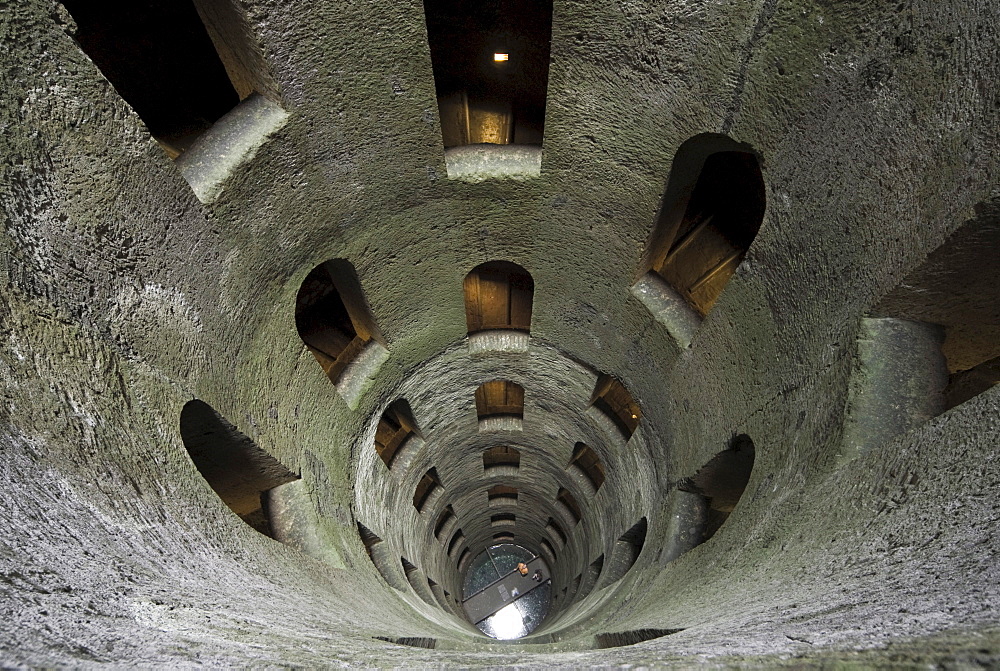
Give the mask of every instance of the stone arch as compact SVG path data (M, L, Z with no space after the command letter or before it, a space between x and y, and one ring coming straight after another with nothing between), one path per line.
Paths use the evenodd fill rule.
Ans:
M691 138L681 145L674 158L668 183L654 229L647 243L640 270L667 284L701 316L706 315L743 259L762 225L766 204L765 187L758 154L748 145L739 143L723 135L706 133Z
M530 331L534 284L531 274L521 266L507 261L491 261L475 267L467 275L464 281L464 292L468 331L470 335L485 330L514 330L526 332Z
M732 438L727 449L717 454L692 476L681 481L677 487L682 491L700 496L706 512L704 525L699 542L704 542L713 536L726 521L740 500L750 479L755 461L755 446L753 441L747 434L741 434Z
M425 0L424 5L429 43L440 116L443 143L445 147L475 144L542 144L549 61L549 47L552 22L552 0L503 0L487 7L472 6L459 0Z
M643 517L625 532L614 544L605 577L606 583L609 585L621 579L632 567L639 558L645 543L647 532L647 519Z
M480 421L499 416L513 417L523 419L524 403L524 390L522 386L508 380L499 379L486 382L479 387L475 393L477 416Z
M370 342L382 342L382 336L372 315L353 264L344 259L334 259L318 265L306 276L297 294L295 313L296 327L300 337L332 382L336 383L346 369L362 352Z
M421 436L408 402L401 398L393 402L383 413L376 427L374 446L377 453L387 468L391 469L400 453L404 451L412 436Z
M194 399L185 404L180 415L180 432L185 448L198 471L223 502L246 523L261 533L273 537L267 502L267 492L279 486L300 479L280 462L262 449L204 401Z

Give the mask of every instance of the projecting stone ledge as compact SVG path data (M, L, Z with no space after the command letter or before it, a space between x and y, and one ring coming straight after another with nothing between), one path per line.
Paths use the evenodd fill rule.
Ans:
M199 200L206 203L214 201L222 190L225 181L237 167L251 160L267 138L283 126L288 117L287 112L260 94L253 94L220 119L193 144L176 162L181 174L189 184Z
M540 173L542 150L541 146L527 145L509 145L476 144L455 147L445 150L445 157L448 178L474 183L490 179L503 178L521 180L538 177Z
M525 332L503 329L476 332L470 335L468 340L469 352L474 354L498 352L515 352L520 353L527 352L529 348L529 335Z
M680 294L654 272L649 272L638 281L631 289L632 294L642 302L657 321L666 327L669 334L681 349L689 347L701 323L701 318L688 304Z

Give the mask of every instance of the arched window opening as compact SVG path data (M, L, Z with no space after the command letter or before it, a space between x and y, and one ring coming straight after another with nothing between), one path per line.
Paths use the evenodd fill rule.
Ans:
M446 593L438 583L432 579L428 577L427 582L429 588L438 605L447 612L453 612L450 605Z
M499 513L491 516L490 519L491 526L514 526L516 523L516 516L512 513Z
M404 590L405 586L391 566L390 550L381 538L360 522L356 522L358 532L370 560L387 584L398 590Z
M471 4L457 0L424 0L428 36L445 147L481 143L504 144L542 144L552 16L552 0L502 0L487 4Z
M702 537L702 542L711 538L725 522L738 503L750 479L755 459L755 445L748 435L742 434L733 438L728 449L716 455L692 477L681 481L677 487L682 491L698 494L703 497L707 508L707 521Z
M436 639L427 637L392 637L376 636L372 639L398 645L418 648L433 649L436 647Z
M874 317L887 317L934 325L943 330L943 341L940 346L948 376L942 399L937 403L938 412L956 407L1000 382L1000 293L996 280L1000 273L1000 206L995 203L981 203L976 207L977 216L963 224L883 298L872 312Z
M506 380L495 380L484 383L475 391L475 398L478 418L480 421L494 417L503 416L523 418L524 398L524 388L517 384Z
M621 382L609 375L601 374L597 381L591 403L614 423L626 441L631 438L639 424L642 414L641 408Z
M439 477L435 468L431 468L425 474L418 483L413 496L413 506L420 512L422 512L428 501L435 492L443 490Z
M495 472L498 474L507 474L518 470L520 462L520 452L513 448L505 446L496 446L483 451L483 458L484 471L488 473Z
M554 539L558 539L560 545L565 545L567 541L567 537L565 532L555 519L550 517L547 521L545 529Z
M658 219L646 250L645 269L653 272L676 290L699 315L706 316L741 262L762 225L766 202L765 188L759 160L750 148L721 135L704 134L684 142L676 154Z
M1000 356L979 363L971 368L951 372L948 385L945 390L945 410L955 407L1000 383Z
M484 330L509 329L528 332L530 328L534 284L531 276L522 266L504 261L493 261L476 266L464 279L464 292L468 331L470 335Z
M435 605L434 596L421 571L404 557L400 557L400 562L407 580L413 590L423 601L429 605Z
M518 501L518 490L516 488L500 484L487 489L488 503L490 507L501 505L516 505Z
M305 278L299 290L296 303L295 318L299 335L332 382L336 383L348 365L356 359L370 342L382 340L361 288L360 282L352 264L344 259L335 259L319 265Z
M266 75L255 44L248 43L249 28L245 29L246 19L236 8L214 0L149 0L124 6L118 3L62 0L76 24L75 40L122 97L135 111L170 157L176 158L216 121L256 90L266 92L274 86Z
M578 442L575 446L574 451L569 464L569 468L575 468L585 476L587 481L591 484L595 492L601 488L605 480L605 468L594 450L582 442Z
M267 491L300 478L262 449L203 401L191 400L183 407L180 418L180 431L183 443L196 468L223 502L246 523L261 533L273 537L267 506Z
M457 561L457 568L460 573L464 570L465 565L471 557L471 553L468 548L464 548L461 553Z
M606 584L611 584L621 579L631 568L635 564L643 549L647 533L647 521L645 516L629 529L615 542L609 562L606 578Z
M493 535L493 540L496 542L505 542L514 540L514 535L509 532L501 532Z
M443 540L442 535L447 525L456 517L452 505L449 504L443 509L438 518L435 525L434 532L435 537L439 540Z
M594 588L597 584L603 571L604 563L604 555L602 554L591 563L584 572L582 582L578 590L578 598L582 598L588 595Z
M550 564L554 563L557 559L557 555L554 549L549 541L543 538L539 541L542 552L546 554L550 560Z
M623 632L613 633L603 633L597 634L596 638L597 648L602 649L634 645L646 641L670 635L684 631L681 627L676 629L640 629Z
M751 153L730 151L711 154L705 161L673 241L654 262L653 270L674 287L703 316L710 310L747 252L763 221L765 196L763 179L757 158Z
M355 522L361 539L366 549L368 550L375 545L383 542L380 537L365 526L359 522Z
M387 467L391 469L396 456L404 446L411 435L420 435L408 403L405 399L398 399L389 406L383 414L376 428L375 447L377 453Z
M559 488L557 495L557 503L561 505L568 517L572 519L574 524L579 523L582 518L582 511L577 501L569 491L564 488Z
M454 556L456 549L459 548L465 539L462 529L458 529L453 535L449 543L447 553L448 551L449 556Z

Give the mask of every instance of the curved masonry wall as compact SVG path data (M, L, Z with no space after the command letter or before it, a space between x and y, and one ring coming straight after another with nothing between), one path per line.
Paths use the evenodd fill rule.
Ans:
M0 481L0 660L10 665L149 664L590 665L706 662L770 666L803 661L998 663L996 572L998 390L993 388L927 421L877 427L884 440L859 450L843 429L879 422L857 389L858 336L871 308L965 221L997 213L997 18L990 3L758 3L740 7L556 2L543 153L537 177L448 180L420 4L282 5L243 3L245 36L257 45L268 98L285 113L223 177L212 171L211 197L204 204L73 40L73 21L55 3L33 0L0 12L3 41L3 252ZM499 436L522 453L516 480L534 496L517 528L541 540L549 517L560 520L570 542L557 550L555 581L569 590L601 553L610 569L617 540L644 516L649 524L641 556L620 581L567 600L529 642L490 643L457 618L455 561L433 536L436 512L450 503L470 547L491 535L480 452ZM704 132L722 133L760 153L768 194L764 223L746 258L704 322L658 317L632 292L677 148ZM273 496L302 521L282 544L255 531L230 512L199 475L180 438L180 410L197 397L300 478ZM334 257L352 262L386 346L343 393L327 380L295 332L295 296L308 271ZM529 338L467 338L461 282L470 269L489 260L509 260L529 270L536 285ZM755 465L742 500L712 539L687 551L699 505L677 488L743 433L755 442ZM520 435L479 432L472 393L484 381L502 377L524 385L526 403ZM594 500L578 492L584 519L573 529L554 499L579 440L600 453L608 478ZM399 397L408 399L423 436L391 473L371 447L380 412ZM642 407L640 427L627 444L588 402L601 372L620 379ZM377 534L397 573L390 588L371 563L356 523ZM445 490L425 514L412 507L415 482L433 465ZM927 375L918 361L892 378L917 384ZM402 557L420 571L406 578Z

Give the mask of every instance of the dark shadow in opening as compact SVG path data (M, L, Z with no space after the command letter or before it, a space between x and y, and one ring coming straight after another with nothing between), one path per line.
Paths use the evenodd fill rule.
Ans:
M381 538L360 522L356 522L358 532L367 553L372 563L382 578L389 586L401 591L405 590L405 585L399 578L398 574L390 565L392 561L389 548Z
M557 558L557 555L553 547L550 542L546 539L542 538L539 542L541 548L543 552L547 554L552 561L554 563Z
M141 2L72 0L63 0L63 4L72 16L78 27L74 37L80 46L122 97L134 110L171 157L175 158L190 146L198 136L239 103L242 96L238 95L193 2L189 0L145 0Z
M609 418L616 426L625 440L629 440L637 428L642 416L641 408L632 395L619 380L610 375L603 374L599 377L592 396L591 404Z
M447 553L452 557L456 548L463 542L465 538L462 529L458 529L453 535L448 545Z
M709 311L741 262L762 225L766 204L766 192L758 155L747 145L738 143L723 135L701 134L686 141L675 155L668 183L654 229L647 244L640 270L642 274L651 271L663 278L703 317Z
M557 493L557 503L563 507L574 522L574 524L579 523L582 518L582 510L577 501L569 491L564 488L560 488Z
M424 507L434 492L443 487L442 486L435 468L431 468L425 474L418 483L415 489L413 500L413 504L418 512L423 512Z
M493 469L505 467L518 470L520 462L520 452L514 448L503 446L496 446L483 451L483 459L484 471L489 471Z
M510 505L518 504L518 491L516 488L500 484L487 489L487 495L488 505L492 506L505 504Z
M620 537L614 545L606 574L606 584L609 585L621 579L632 567L640 556L645 542L647 531L647 519L643 517Z
M300 478L273 457L259 447L207 404L199 400L193 400L184 405L180 418L180 431L183 443L199 472L225 504L245 522L261 533L273 538L265 494L270 489Z
M427 29L445 147L481 143L508 144L541 144L543 135L552 17L552 0L499 0L488 3L468 3L461 0L424 0ZM496 60L496 54L507 54L506 60Z
M943 409L950 409L972 398L1000 382L1000 293L996 280L1000 273L1000 199L977 204L974 218L966 221L880 301L871 315L938 325L944 329L944 341L941 347L950 377L944 396Z
M463 570L465 564L471 556L471 552L468 548L464 548L458 559L457 564L457 570L461 573Z
M693 477L682 480L677 487L682 491L697 494L704 497L708 510L708 518L702 542L712 537L724 523L739 501L751 476L755 459L755 447L753 441L745 433L732 438L729 449L719 453L697 472Z
M312 270L302 283L297 296L295 318L298 334L332 382L336 383L349 364L356 359L371 341L383 342L363 293L358 276L352 264L344 259L335 259L321 264Z
M594 588L597 584L603 571L604 565L604 555L602 554L588 566L582 577L582 582L579 587L577 599L587 596Z
M468 273L463 284L467 321L467 328L470 335L483 330L506 329L528 332L530 328L534 285L531 275L520 265L504 261L491 261L478 266Z
M421 648L432 649L436 648L436 639L425 637L401 637L397 638L389 637L377 636L373 639L398 645Z
M400 398L393 402L383 414L376 428L375 445L376 451L387 467L391 469L396 456L403 447L411 435L420 435L409 405L405 399Z
M632 645L657 638L674 634L684 631L684 629L651 629L641 629L615 633L604 633L596 635L596 646L600 649Z
M406 578L414 592L428 605L435 605L434 598L429 583L425 583L424 577L421 571L404 557L400 557L400 561Z
M478 388L475 393L477 416L480 421L491 417L504 416L523 418L524 400L524 388L517 384L506 380L494 380L485 383Z
M561 545L565 545L567 541L567 537L565 532L555 519L550 517L547 521L545 529L556 538L558 539Z
M435 525L434 532L435 537L439 540L442 540L441 535L448 522L455 517L453 506L449 504L441 512Z
M587 480L592 486L595 493L601 488L605 480L605 469L603 464L594 450L584 443L578 442L575 446L568 468L575 468L584 474Z

